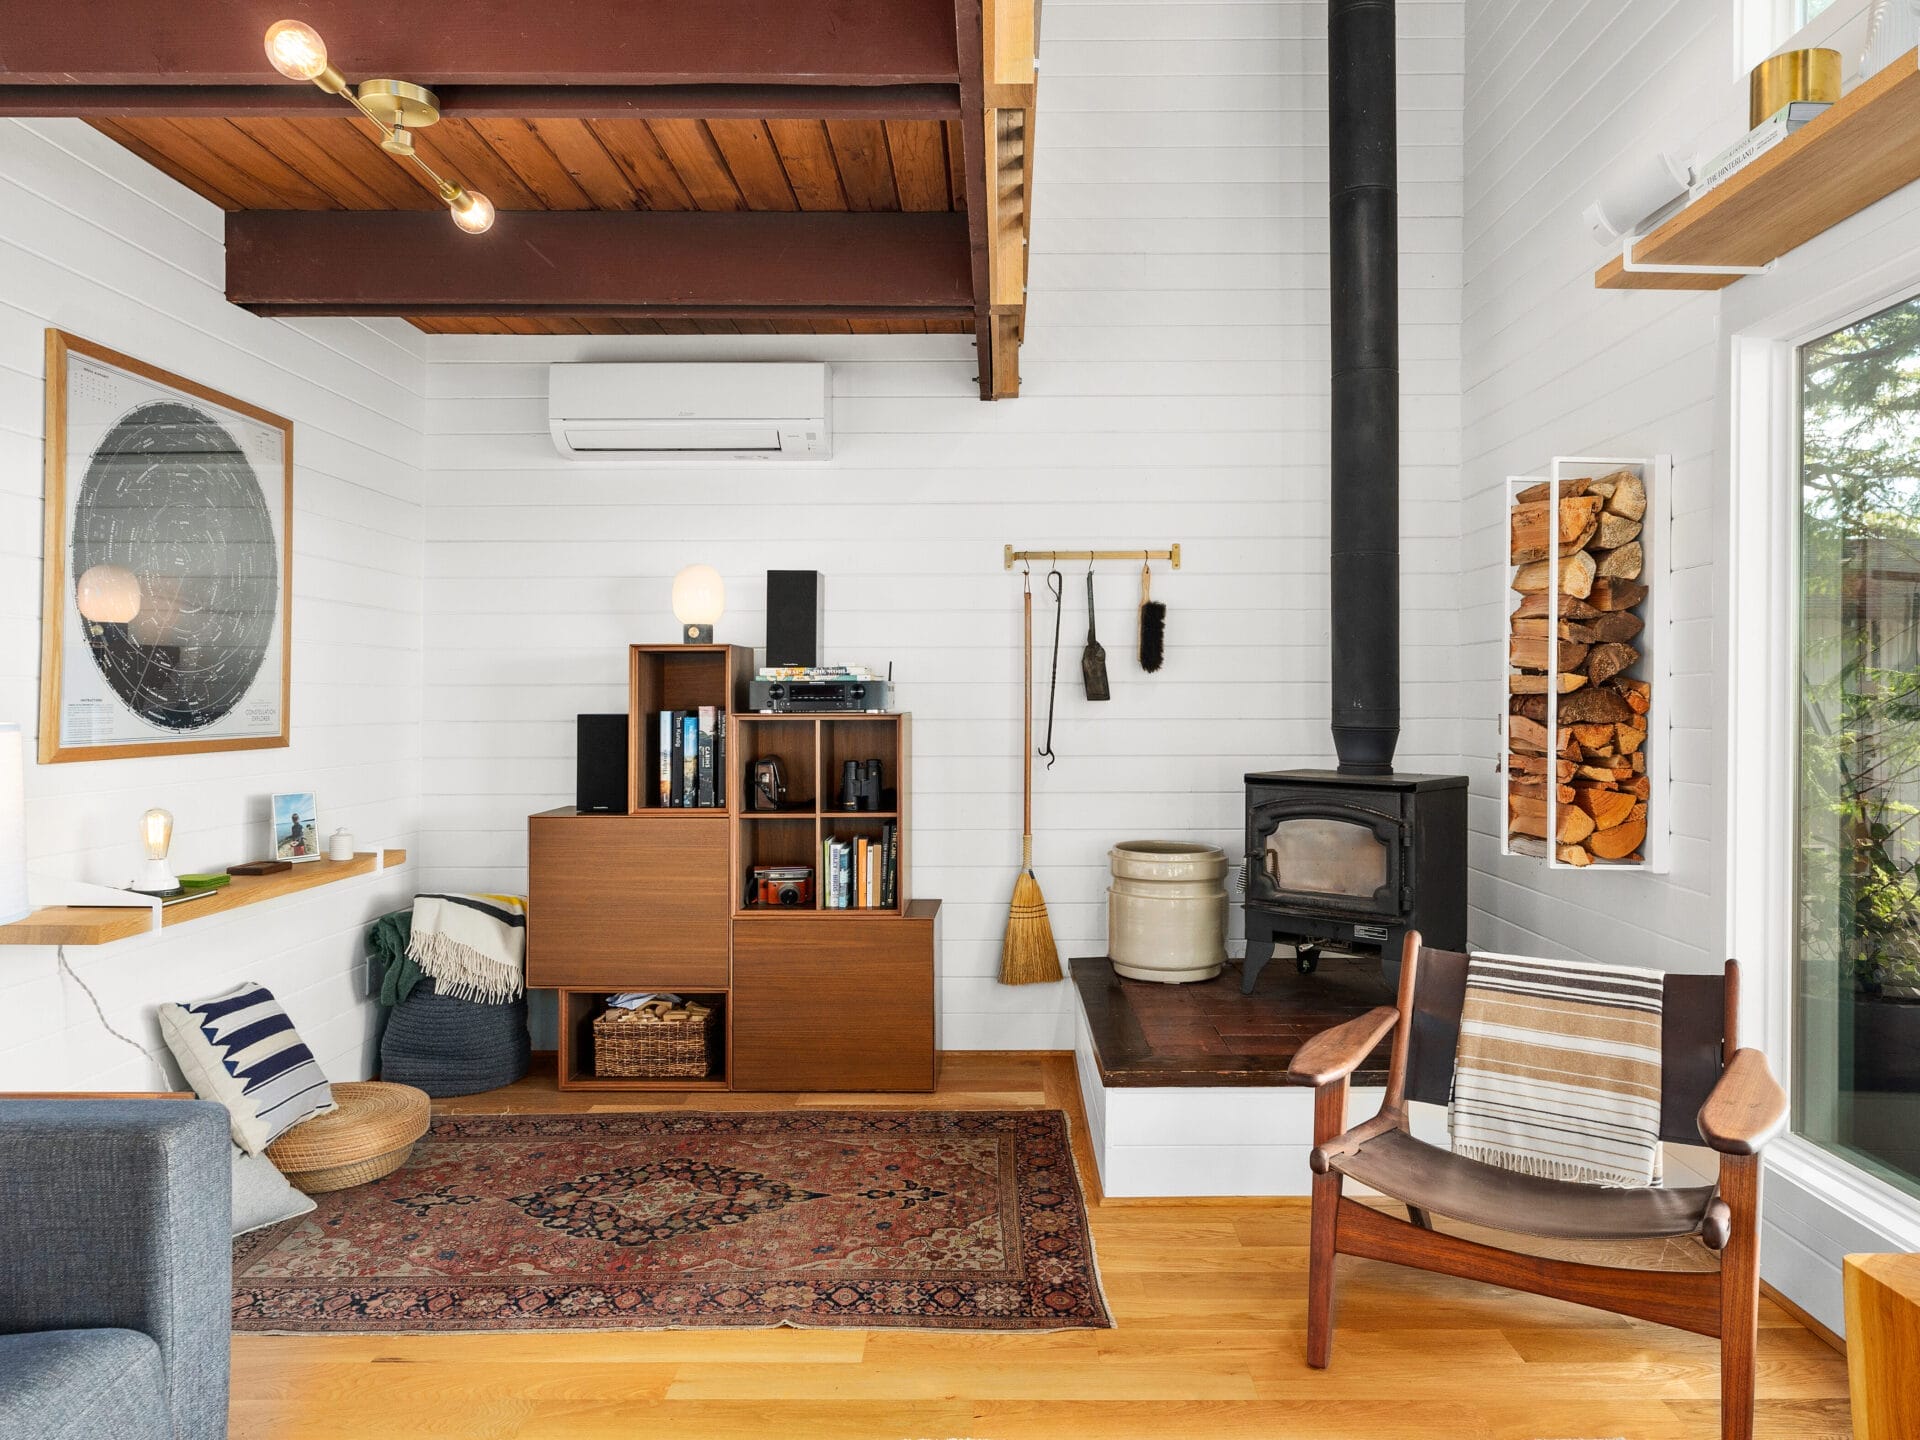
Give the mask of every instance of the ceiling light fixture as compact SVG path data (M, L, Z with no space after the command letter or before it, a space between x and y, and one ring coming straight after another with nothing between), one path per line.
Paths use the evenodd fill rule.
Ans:
M495 208L487 197L440 176L414 149L411 131L435 124L440 117L438 97L427 87L392 79L371 79L354 86L330 63L327 48L319 33L305 22L289 19L276 22L265 33L265 50L272 67L289 79L309 81L326 92L346 99L380 130L380 148L417 166L433 183L457 226L471 234L485 233L495 221Z

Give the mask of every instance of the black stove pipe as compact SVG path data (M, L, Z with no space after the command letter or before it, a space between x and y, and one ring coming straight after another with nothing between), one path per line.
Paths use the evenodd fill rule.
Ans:
M1331 610L1332 730L1341 772L1390 775L1399 731L1399 419L1395 8L1393 0L1330 0L1328 19L1331 331Z

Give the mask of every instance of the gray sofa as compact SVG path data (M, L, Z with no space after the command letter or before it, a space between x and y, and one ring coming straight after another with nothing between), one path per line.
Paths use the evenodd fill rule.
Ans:
M10 1440L219 1440L227 1435L230 1281L231 1144L227 1111L211 1102L161 1100L0 1100L0 1435Z

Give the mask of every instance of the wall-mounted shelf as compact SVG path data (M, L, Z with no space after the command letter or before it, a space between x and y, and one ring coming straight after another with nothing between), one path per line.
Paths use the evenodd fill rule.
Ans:
M1635 263L1658 265L1756 267L1768 264L1920 177L1920 74L1916 54L1910 53L1863 82L1830 109L1633 244ZM1631 269L1617 256L1595 272L1595 285L1604 289L1717 290L1737 282L1740 273L1668 273Z
M408 857L404 849L357 853L352 861L335 862L325 859L295 864L290 870L263 876L233 878L229 884L210 896L163 909L159 918L163 928L402 865ZM152 932L155 928L151 907L51 907L37 910L23 920L0 928L0 945L100 945Z

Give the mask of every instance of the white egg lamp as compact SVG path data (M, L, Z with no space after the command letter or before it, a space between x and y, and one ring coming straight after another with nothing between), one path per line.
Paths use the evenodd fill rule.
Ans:
M153 808L144 813L141 822L141 838L147 859L139 880L129 888L139 893L157 897L177 895L184 889L170 868L167 858L173 829L173 816L165 809Z
M25 918L33 907L29 904L26 859L24 799L24 765L25 749L23 733L18 724L2 724L0 728L0 924L8 924Z
M676 575L672 588L672 608L680 626L682 643L713 644L714 626L724 613L725 589L723 579L717 570L705 564L695 564L685 568Z

